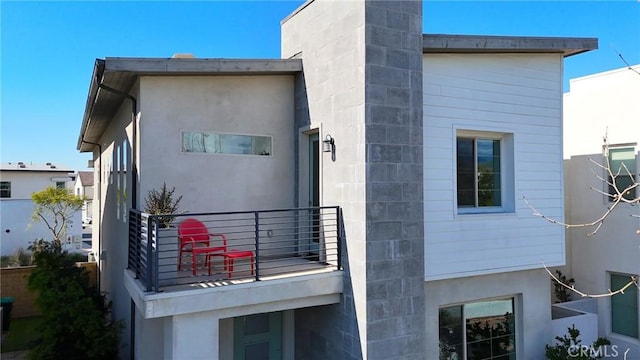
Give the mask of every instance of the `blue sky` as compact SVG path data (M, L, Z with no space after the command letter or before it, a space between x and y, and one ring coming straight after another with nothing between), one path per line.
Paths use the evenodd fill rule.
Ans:
M107 57L169 57L175 53L189 52L200 58L278 58L280 54L280 21L304 1L265 1L139 2L109 1L33 2L1 0L0 108L0 162L21 161L38 163L53 162L83 171L91 155L78 153L76 146L85 106L90 77L95 59ZM597 37L600 42L600 50L565 59L565 92L568 85L568 79L625 66L616 53L620 52L630 64L640 64L640 2L633 0L619 1L469 1L424 1L423 32L456 34Z

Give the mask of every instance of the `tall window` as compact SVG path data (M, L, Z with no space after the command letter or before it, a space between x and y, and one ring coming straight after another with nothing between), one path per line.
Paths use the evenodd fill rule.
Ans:
M623 294L621 293L611 296L611 322L612 332L623 335L635 338L639 338L638 305L638 289L634 284L625 290ZM631 275L611 274L611 289L614 291L623 287L631 281Z
M608 159L610 168L614 176L612 180L609 176L609 194L615 194L616 192L613 186L614 180L617 189L621 192L635 182L637 169L636 164L636 160L635 149L632 147L622 147L620 148L609 148L609 155ZM637 187L622 194L625 199L635 199L638 190ZM610 202L616 199L609 197Z
M1 181L0 184L0 198L11 198L11 182L7 181Z
M502 207L501 152L501 139L474 137L464 137L458 136L456 149L457 181L457 201L458 207L478 208L483 207Z
M443 308L439 312L439 360L479 359L488 360L505 360L516 359L516 343L514 305L513 298L471 303Z

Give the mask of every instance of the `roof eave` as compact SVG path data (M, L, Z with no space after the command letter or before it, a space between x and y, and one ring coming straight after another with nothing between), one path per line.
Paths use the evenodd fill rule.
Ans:
M567 57L593 50L598 48L598 38L552 37L497 36L469 35L424 34L423 37L423 53L561 53L563 57Z
M100 90L100 85L106 85L112 88L126 93L130 91L130 86L139 76L219 76L230 75L234 76L251 75L292 75L302 72L302 63L300 59L205 59L183 58L123 58L113 57L102 60L97 58L91 81L83 120L77 145L77 149L81 152L87 152L93 150L98 139L87 139L88 130L96 125L91 123L96 105L104 100ZM116 83L105 79L110 78L118 78L120 82Z

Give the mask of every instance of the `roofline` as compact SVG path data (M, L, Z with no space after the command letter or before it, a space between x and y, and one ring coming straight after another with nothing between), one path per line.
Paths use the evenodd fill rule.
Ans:
M466 35L432 34L423 34L423 53L560 53L565 57L567 57L596 49L598 48L598 38L550 37L506 36Z
M292 75L302 72L302 61L298 59L230 59L218 58L214 59L208 58L140 58L108 57L104 59L96 59L88 93L86 105L76 149L82 152L92 149L83 147L85 133L91 119L93 109L98 97L100 87L103 83L105 74L110 73L119 73L137 76L214 76L269 75ZM125 93L130 89L117 89Z
M194 58L136 58L106 57L104 61L104 72L132 72L141 75L159 75L164 76L187 75L250 75L295 74L302 71L302 62L298 59L256 59Z

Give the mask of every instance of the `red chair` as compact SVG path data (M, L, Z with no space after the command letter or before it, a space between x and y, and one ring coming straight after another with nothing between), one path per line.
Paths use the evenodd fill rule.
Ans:
M206 261L205 266L207 266L210 274L210 255L222 256L227 247L227 240L224 234L211 234L203 223L196 219L192 218L187 218L178 226L178 238L180 243L178 269L180 272L183 255L183 253L191 253L192 257L192 274L196 276L196 256L202 254L206 255ZM212 236L222 238L222 246L210 246L210 240Z
M231 278L233 273L234 259L241 258L250 258L251 262L251 274L254 274L255 255L253 251L247 250L231 250L227 249L227 240L225 234L219 234L209 233L205 225L199 220L192 218L187 218L179 225L178 232L178 237L180 241L180 246L178 270L181 270L181 263L184 252L191 252L192 256L192 273L196 276L196 255L205 254L205 265L208 269L208 274L211 275L211 256L224 256L224 267L228 272L228 277ZM222 239L222 246L211 246L210 241L211 237L218 237ZM191 245L190 247L185 249L186 245ZM199 244L205 246L195 246Z

